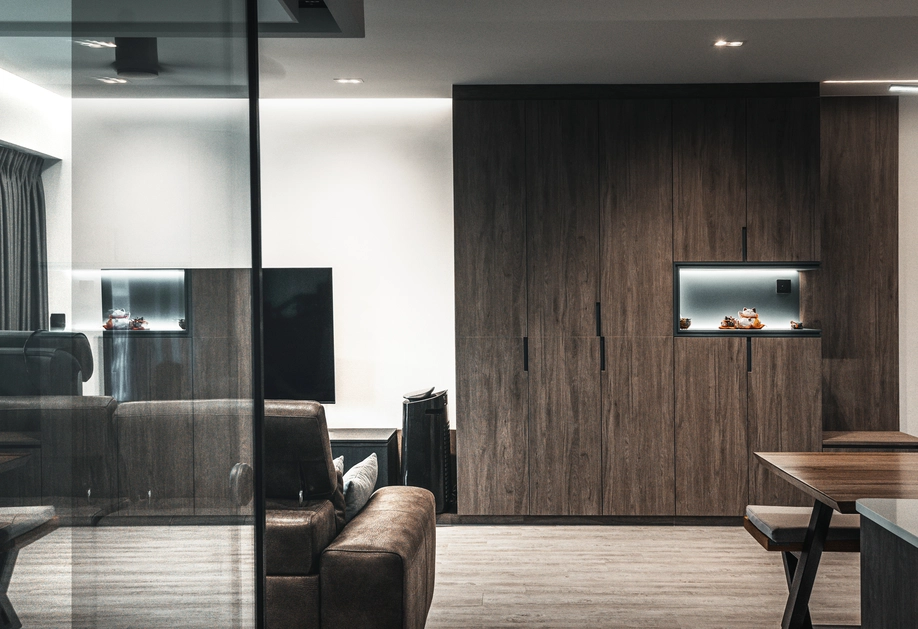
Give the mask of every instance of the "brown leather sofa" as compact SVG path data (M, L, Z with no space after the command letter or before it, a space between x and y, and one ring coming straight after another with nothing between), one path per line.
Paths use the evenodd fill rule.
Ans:
M435 497L427 490L411 487L386 487L376 491L362 511L345 525L341 475L334 469L324 410L318 402L268 401L265 408L266 566L267 579L266 608L268 629L286 629L314 627L359 629L368 628L419 629L424 627L433 595L435 562Z

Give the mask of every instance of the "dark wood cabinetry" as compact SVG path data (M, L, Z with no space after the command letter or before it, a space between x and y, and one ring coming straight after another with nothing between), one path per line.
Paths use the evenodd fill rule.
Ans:
M525 515L529 513L529 373L525 371L523 338L457 338L456 356L457 368L457 390L456 413L461 419L457 427L458 513L470 514Z
M752 362L748 377L748 402L747 411L750 471L749 500L755 504L790 505L811 506L812 499L755 461L753 452L795 452L820 451L822 444L821 415L821 338L778 338L770 339L754 338L752 342Z
M772 374L748 373L746 337L673 338L673 262L816 261L820 252L815 183L819 177L817 101L792 89L775 98L766 90L677 90L676 98L644 90L626 97L589 96L586 88L540 96L532 90L474 88L454 102L458 505L463 515L613 515L618 516L739 515L751 496L775 494L772 487L749 470L751 447L807 449L820 419L808 405L801 420L812 425L786 440L768 432L795 430L788 408L812 402L813 358L787 366L776 364L810 348L799 339L755 348ZM767 395L768 386L788 387L785 404Z
M742 515L746 504L808 504L805 497L756 463L752 452L799 451L819 451L821 447L821 410L818 368L821 360L820 338L737 338L679 338L675 340L676 440L676 510L678 515Z
M819 99L803 98L748 98L746 105L747 131L747 171L746 196L747 260L768 262L815 261L820 259L820 248L817 209L819 178Z
M598 300L599 236L597 105L595 101L536 101L527 104L526 113L526 228L528 299L528 333L530 337L596 336L595 304Z
M748 482L746 408L746 338L675 338L675 454L676 514L710 516L741 515L748 501Z
M745 98L704 98L700 99L676 99L673 104L673 180L674 256L677 261L743 261L743 229L746 225L746 155Z
M674 469L674 440L673 341L672 337L606 337L606 369L602 376L603 431L602 437L603 467L603 515L673 515L675 506Z

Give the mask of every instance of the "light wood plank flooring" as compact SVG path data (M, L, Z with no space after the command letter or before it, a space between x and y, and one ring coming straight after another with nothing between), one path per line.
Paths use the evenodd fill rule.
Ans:
M501 627L587 628L651 627L661 629L775 628L779 626L786 592L779 554L765 552L739 527L533 526L461 526L437 527L437 584L427 627L458 629ZM60 529L21 552L9 594L26 629L191 627L241 629L253 626L252 533L251 527L193 526ZM816 623L853 624L859 622L859 554L825 554L811 607Z

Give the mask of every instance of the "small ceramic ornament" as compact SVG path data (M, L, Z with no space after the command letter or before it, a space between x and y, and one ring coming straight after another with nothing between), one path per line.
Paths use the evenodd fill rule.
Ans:
M766 327L760 320L755 308L749 308L745 307L738 313L738 317L736 320L737 327L743 329L760 329Z

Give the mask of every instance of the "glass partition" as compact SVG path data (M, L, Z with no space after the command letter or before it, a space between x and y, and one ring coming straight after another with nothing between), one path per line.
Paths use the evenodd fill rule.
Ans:
M0 209L3 228L0 257L0 627L252 627L256 625L253 484L252 214L250 184L250 132L245 0L133 3L116 0L53 0L0 5Z

